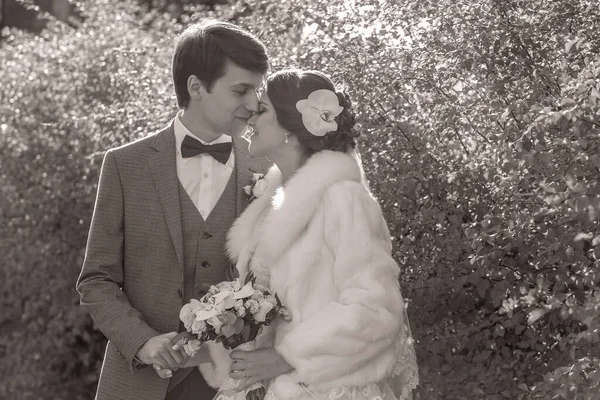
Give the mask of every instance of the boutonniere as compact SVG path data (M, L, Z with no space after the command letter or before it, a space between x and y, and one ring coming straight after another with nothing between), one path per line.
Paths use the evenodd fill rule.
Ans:
M260 173L253 173L252 182L251 184L244 187L244 191L249 197L249 202L263 195L266 190L268 186L268 182L266 179L264 174Z

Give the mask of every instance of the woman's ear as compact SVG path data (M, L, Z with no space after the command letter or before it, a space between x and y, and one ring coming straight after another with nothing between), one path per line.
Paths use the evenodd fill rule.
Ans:
M190 75L187 81L187 89L191 100L201 100L207 91L204 83L198 78L194 75Z

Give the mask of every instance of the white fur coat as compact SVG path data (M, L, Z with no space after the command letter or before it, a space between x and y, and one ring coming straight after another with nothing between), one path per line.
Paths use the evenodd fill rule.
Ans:
M237 265L242 277L251 269L277 293L293 317L290 323L279 322L275 330L274 347L295 370L291 373L280 376L271 384L277 399L292 399L305 392L299 383L305 384L308 389L319 391L347 386L364 385L383 380L390 375L396 362L396 340L406 326L403 316L404 306L398 283L399 268L391 256L390 235L377 202L361 182L361 170L353 157L339 152L323 151L311 157L281 189L281 172L274 166L266 176L269 186L264 194L252 202L231 228L228 240L228 252Z

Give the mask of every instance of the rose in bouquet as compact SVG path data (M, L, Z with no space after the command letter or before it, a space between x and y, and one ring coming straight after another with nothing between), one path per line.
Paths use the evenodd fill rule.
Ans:
M256 279L250 273L243 284L239 279L232 281L226 281L210 287L208 293L198 300L194 298L180 310L180 318L189 334L184 340L183 346L188 355L193 356L201 347L202 343L213 341L222 343L225 348L230 349L236 348L248 351L255 350L255 340L261 329L280 317L285 319L289 318L287 311L277 296L270 293L268 289L256 283ZM265 392L264 386L257 384L245 391L245 399L263 399ZM231 391L240 383L229 379L222 386L220 391ZM236 398L234 394L223 398Z

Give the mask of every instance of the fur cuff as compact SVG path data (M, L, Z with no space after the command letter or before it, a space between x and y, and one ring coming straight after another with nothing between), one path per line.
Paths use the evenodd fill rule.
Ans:
M213 362L200 364L198 368L200 372L208 384L210 386L215 389L219 389L225 380L229 377L230 369L232 361L230 357L229 358L230 351L224 348L222 344L212 341L205 344L205 345Z
M307 393L303 387L298 383L297 378L297 374L294 372L281 375L271 382L270 387L273 391L275 395L275 398L280 399L292 400L300 398Z

